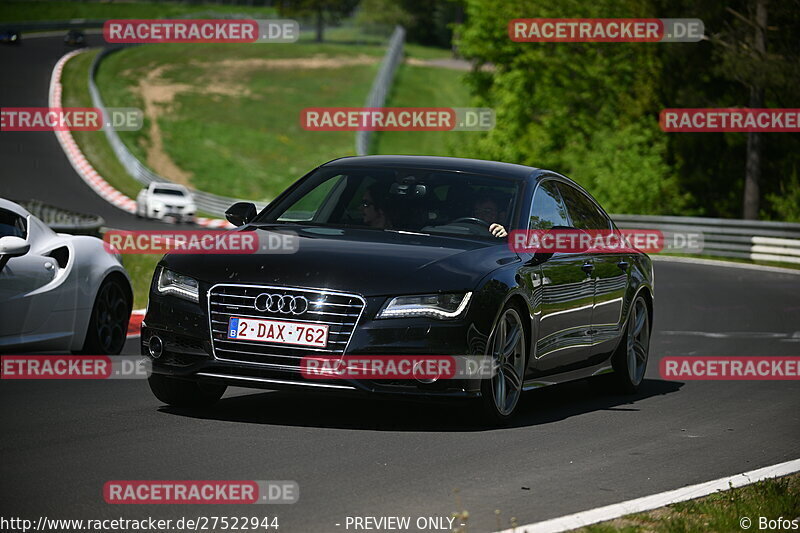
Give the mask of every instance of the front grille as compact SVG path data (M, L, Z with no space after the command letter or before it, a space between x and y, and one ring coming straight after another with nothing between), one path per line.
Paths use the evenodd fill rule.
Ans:
M213 353L216 359L220 360L263 365L273 370L299 373L301 357L311 355L343 355L365 306L364 300L358 295L314 289L247 285L221 284L210 288L208 304ZM233 316L250 318L304 322L328 325L328 341L326 348L321 348L226 338L229 319ZM257 310L254 304L257 295L264 293L279 295L304 296L309 303L308 309L300 315Z

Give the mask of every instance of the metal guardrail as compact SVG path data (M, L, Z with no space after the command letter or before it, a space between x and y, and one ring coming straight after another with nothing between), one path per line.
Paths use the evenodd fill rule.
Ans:
M392 84L398 65L402 59L405 40L405 29L400 26L396 26L381 64L380 69L374 80L364 107L383 107ZM357 131L355 138L356 152L358 156L368 155L373 131Z
M72 29L103 28L106 19L87 19L77 18L77 19L46 21L26 21L18 22L0 23L0 27L5 30L20 31L18 32L29 31L63 30Z
M24 32L35 32L49 30L90 29L103 28L105 23L108 19L94 19L74 18L74 19L39 21L25 21L0 23L0 29ZM213 11L204 10L175 16L165 17L169 19L251 19L254 17L248 14L230 13L221 14Z
M621 229L652 229L667 232L694 232L703 234L703 255L733 258L800 264L800 223L693 217L625 215L611 215L613 219Z
M21 201L13 201L21 206L56 232L75 234L99 236L101 228L105 222L101 216L97 215L80 213L64 209L47 204L35 199Z
M133 155L121 139L116 131L108 125L104 125L103 130L110 145L121 164L130 175L145 186L153 182L171 182L150 169ZM195 202L199 209L210 214L223 217L226 209L236 202L247 200L221 196L206 192L193 190ZM104 57L126 47L122 46L103 49L95 58L90 68L88 82L89 90L92 100L93 106L105 113L105 107L95 80L99 64ZM256 203L257 209L260 210L267 204L261 203Z

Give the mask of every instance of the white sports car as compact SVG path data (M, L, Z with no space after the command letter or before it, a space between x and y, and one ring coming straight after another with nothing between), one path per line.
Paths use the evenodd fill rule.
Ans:
M146 218L163 219L169 217L175 218L178 222L193 222L195 217L196 207L191 191L182 185L159 182L152 182L137 195L137 216Z
M41 221L17 204L0 198L0 352L63 351L102 355L118 355L124 346L132 305L132 292L130 280L118 257L107 251L102 240L88 236L76 236L56 233Z

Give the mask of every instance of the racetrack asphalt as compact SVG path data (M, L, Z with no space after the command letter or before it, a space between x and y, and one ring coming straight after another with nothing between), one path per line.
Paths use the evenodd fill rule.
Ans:
M446 516L466 509L470 533L506 528L512 516L520 523L529 523L700 482L800 457L800 381L663 381L658 374L658 360L669 355L763 356L800 356L800 275L657 261L655 314L650 363L641 393L631 397L597 393L583 381L526 393L514 424L500 430L477 422L475 403L416 403L376 398L230 389L221 402L207 411L165 407L152 396L145 381L0 381L0 516L30 518L170 518L208 516L278 516L281 532L344 532L346 516L412 516ZM146 229L150 225L105 203L75 175L52 133L1 133L0 152L4 164L0 196L38 199L64 207L101 214L113 227ZM236 506L158 505L108 505L101 494L105 481L135 479L294 480L300 484L300 499L295 505ZM28 39L18 48L0 46L0 65L9 75L0 90L0 103L10 106L45 106L49 71L65 49L59 38ZM138 339L130 339L125 353L138 353Z
M12 200L26 200L35 199L54 206L103 216L106 226L121 229L162 229L166 227L162 222L141 219L110 204L94 192L74 171L53 132L0 132L0 197ZM73 49L64 45L62 36L33 38L24 36L19 46L0 45L0 70L3 74L3 80L0 84L0 104L4 107L47 107L51 72L59 58ZM91 35L90 40L100 38Z
M346 516L432 516L468 511L470 533L508 527L510 518L529 523L688 485L797 458L800 445L800 381L665 381L659 378L658 359L668 355L800 355L800 276L722 267L658 262L656 266L657 292L650 364L642 391L633 397L599 394L583 381L526 393L513 426L496 430L477 421L475 403L424 404L374 398L233 389L213 408L206 410L177 409L159 404L143 381L0 381L0 458L0 516L71 518L242 516L278 516L282 532L345 531ZM243 506L151 505L108 505L101 497L105 481L137 479L296 480L300 487L300 500L292 505ZM135 354L137 339L130 340L126 352Z

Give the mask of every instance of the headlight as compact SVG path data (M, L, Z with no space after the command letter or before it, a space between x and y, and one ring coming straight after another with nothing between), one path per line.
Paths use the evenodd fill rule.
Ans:
M157 210L161 210L163 209L165 205L163 202L156 200L151 200L150 205L151 208Z
M157 291L161 294L171 294L184 299L195 302L199 302L199 296L198 281L193 278L179 274L165 268L162 268L159 274L157 282Z
M465 293L449 293L415 296L406 296L396 297L389 301L378 314L376 318L428 317L438 319L453 319L463 314L471 298L472 292Z

